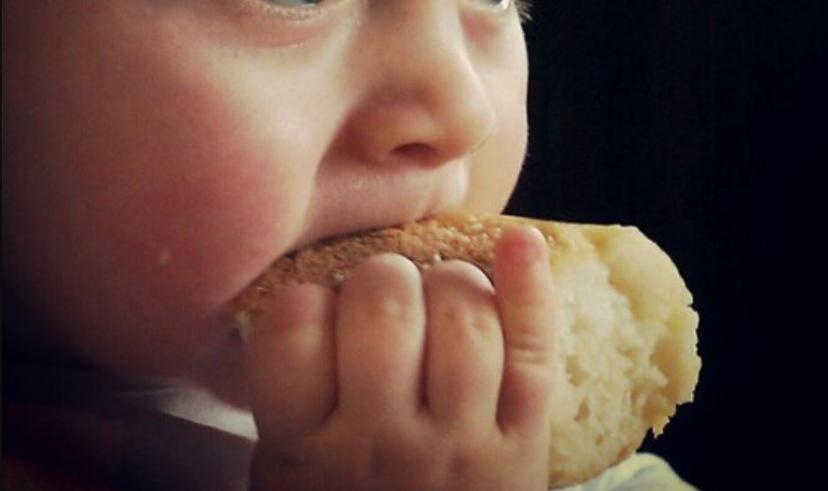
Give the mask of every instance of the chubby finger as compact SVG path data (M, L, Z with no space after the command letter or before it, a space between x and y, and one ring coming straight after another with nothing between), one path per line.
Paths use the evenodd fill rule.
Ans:
M548 397L553 383L555 339L555 305L548 247L544 238L538 230L514 227L505 229L496 247L495 262L495 285L497 293L497 302L504 333L504 367L498 415L498 422L504 431L515 429L533 431L548 418Z
M382 254L367 259L355 269L339 295L336 331L338 387L339 398L338 409L345 415L353 415L361 419L375 418L378 423L384 418L395 417L416 412L421 404L421 380L425 318L420 273L411 261L399 255Z
M503 342L494 291L490 281L481 271L470 264L459 261L447 261L436 265L422 275L427 306L426 349L426 397L429 410L436 420L456 429L468 428L472 429L491 428L495 422L503 361Z
M260 435L264 438L276 440L286 444L308 434L322 426L331 412L335 403L334 338L335 297L333 291L320 286L307 284L283 289L269 300L261 317L256 320L246 345L246 376L252 407Z

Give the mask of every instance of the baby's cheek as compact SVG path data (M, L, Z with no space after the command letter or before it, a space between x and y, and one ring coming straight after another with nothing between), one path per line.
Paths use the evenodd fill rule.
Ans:
M227 333L218 316L222 306L288 247L299 230L302 205L308 198L300 176L279 169L278 154L270 162L239 151L224 159L220 153L231 145L191 125L189 131L169 140L157 139L158 149L149 160L125 157L117 165L120 171L108 175L105 183L98 180L100 168L112 163L93 161L97 146L78 153L82 161L66 162L73 175L57 180L51 188L65 191L44 193L34 221L42 228L32 237L29 273L33 271L40 301L65 330L65 334L88 358L132 372L177 372ZM185 136L202 143L181 144ZM135 142L122 142L125 149Z
M140 169L143 177L132 184L124 181L122 189L136 197L116 212L117 207L109 206L100 221L112 227L113 242L104 237L95 238L110 245L104 253L116 268L116 279L104 278L115 319L99 319L108 326L119 317L124 319L124 342L139 332L145 345L158 348L159 355L176 357L175 362L210 345L227 331L218 322L220 309L270 262L287 249L300 230L303 205L309 198L308 179L293 164L292 156L271 147L274 139L242 138L236 115L225 112L219 101L213 100L213 107L205 101L189 114L209 123L182 125L186 129L156 140L156 152L141 152L140 156L153 155ZM107 192L100 200L118 200L117 195ZM248 128L250 136L258 133L257 128Z
M523 103L515 101L512 105L506 105L500 115L504 122L489 139L476 153L472 160L470 193L463 207L472 211L495 213L502 211L515 188L525 156L528 130Z
M108 47L91 51L79 62L63 51L63 44L38 55L45 65L54 67L55 77L31 78L25 86L36 104L17 112L32 117L16 129L24 145L4 147L4 189L15 190L4 198L4 237L13 236L13 243L4 244L4 267L14 273L14 284L54 328L63 341L92 361L133 373L175 373L183 370L228 333L218 316L221 307L296 239L314 176L304 133L296 129L306 127L286 107L277 119L263 101L267 94L257 94L199 64L198 52L173 52L166 37L138 28L145 36L97 39L98 30L79 29L72 32L79 44ZM18 165L6 168L7 152ZM225 64L223 74L234 74L234 66ZM15 209L6 213L7 202Z

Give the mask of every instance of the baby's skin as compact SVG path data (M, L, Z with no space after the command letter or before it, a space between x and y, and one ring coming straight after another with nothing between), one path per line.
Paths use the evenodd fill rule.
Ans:
M508 229L496 249L494 288L482 272L463 261L444 261L421 275L412 263L397 255L379 255L359 265L338 296L326 288L310 285L291 288L273 298L251 336L247 360L252 403L259 431L271 438L260 442L253 469L254 481L264 489L473 489L545 489L547 477L549 393L552 385L554 298L545 240L536 230ZM296 374L290 378L278 376L287 372Z
M331 236L401 223L455 208L485 212L501 212L515 186L526 148L527 58L517 5L507 0L333 0L307 3L288 0L11 0L3 2L3 178L2 189L4 286L42 321L23 334L37 359L92 365L130 378L189 380L254 413L259 431L251 482L257 489L543 489L546 479L548 398L554 298L541 240L533 230L510 229L498 245L494 283L467 263L445 262L422 275L402 256L378 256L363 263L338 294L312 285L281 291L244 346L228 318L227 304L276 258L302 246Z

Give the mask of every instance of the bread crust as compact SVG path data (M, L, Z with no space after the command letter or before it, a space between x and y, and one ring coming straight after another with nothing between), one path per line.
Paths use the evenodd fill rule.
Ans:
M536 227L547 239L558 298L560 373L556 373L555 408L551 418L550 487L562 487L586 481L630 456L641 444L649 429L658 437L679 404L691 401L702 363L696 353L698 316L690 307L692 298L670 257L634 227L572 224L506 216L451 213L381 230L327 240L279 259L234 301L238 324L246 326L261 313L264 299L282 286L309 282L337 288L363 259L382 252L402 253L423 270L442 260L459 259L472 263L491 276L495 245L505 225L522 225Z

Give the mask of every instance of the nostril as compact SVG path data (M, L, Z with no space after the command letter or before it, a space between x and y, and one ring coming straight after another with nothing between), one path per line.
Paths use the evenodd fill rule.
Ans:
M399 146L393 152L397 157L401 157L407 160L415 161L425 163L433 162L437 156L436 150L432 147L423 143L412 143Z

